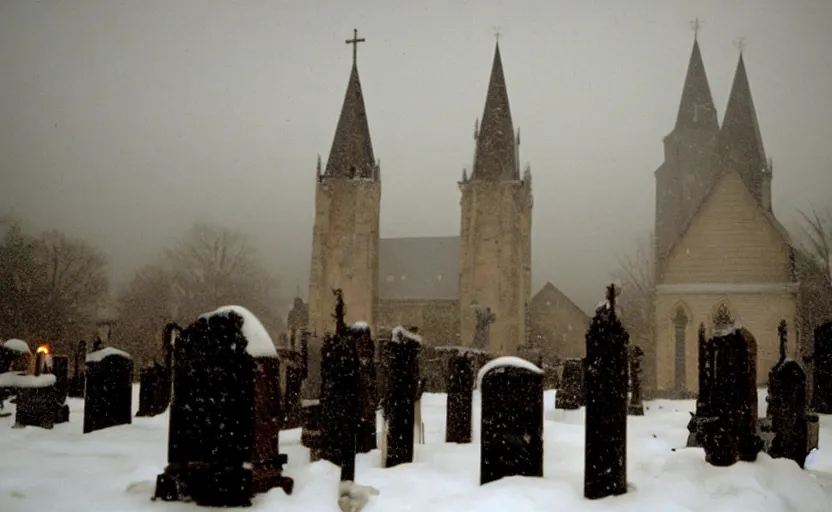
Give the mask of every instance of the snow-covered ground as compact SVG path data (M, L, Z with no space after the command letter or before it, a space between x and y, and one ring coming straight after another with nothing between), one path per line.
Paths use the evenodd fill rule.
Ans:
M821 417L821 447L805 472L788 460L772 460L763 453L755 464L739 463L729 468L714 468L705 463L702 449L685 449L686 427L693 401L650 401L645 416L628 418L628 494L592 502L583 499L583 411L554 411L554 392L545 393L545 476L541 478L510 478L479 487L479 444L451 445L444 443L445 396L426 394L422 401L427 444L417 446L415 463L381 470L379 451L358 456L357 481L377 488L381 494L372 497L365 511L459 511L648 511L774 511L827 512L832 509L832 416ZM11 429L13 418L0 418L0 511L105 511L110 512L199 510L194 504L151 502L156 476L166 464L167 415L151 418L134 418L132 425L112 428L85 435L81 434L83 401L70 398L71 421L50 431L35 428ZM295 511L337 511L339 469L327 462L308 463L308 450L300 446L300 430L284 432L279 443L290 459L285 474L295 479L295 492L288 497L278 488L255 498L254 510ZM475 394L475 424L479 421L478 398ZM761 394L761 411L765 403Z

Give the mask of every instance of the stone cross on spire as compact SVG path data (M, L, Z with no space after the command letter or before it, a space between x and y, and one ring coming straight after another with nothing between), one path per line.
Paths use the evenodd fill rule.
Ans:
M497 26L495 26L494 28L493 26L495 40L498 42L502 34L501 33L501 27Z
M698 32L701 30L703 21L697 17L692 21L690 23L692 28L694 32L694 40L696 41L698 38Z
M365 42L367 40L364 38L358 38L357 33L357 29L354 29L354 34L353 39L346 40L346 44L353 44L353 65L355 66L357 62L357 44L361 42Z
M742 55L746 46L746 44L745 37L741 37L736 41L735 40L734 45Z

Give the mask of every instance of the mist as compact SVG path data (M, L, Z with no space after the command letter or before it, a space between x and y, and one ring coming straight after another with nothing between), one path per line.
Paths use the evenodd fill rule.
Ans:
M701 2L536 1L520 2L374 1L328 2L168 0L118 1L111 0L36 1L0 0L0 212L14 211L30 229L56 228L89 240L109 254L114 282L123 282L196 221L217 222L252 234L271 271L281 278L285 294L306 293L311 251L316 159L327 159L350 70L352 50L343 42L359 30L358 61L375 153L382 163L382 237L458 235L460 218L458 180L472 162L474 121L482 115L497 26L514 124L521 129L520 165L530 164L534 178L533 289L551 281L586 309L596 302L618 261L652 230L655 196L653 172L662 161L662 140L674 124L693 37L689 20L704 19L698 38L721 121L739 53L734 43L744 37L744 55L766 151L774 161L773 202L776 215L791 229L802 211L832 204L832 32L832 3L825 0Z

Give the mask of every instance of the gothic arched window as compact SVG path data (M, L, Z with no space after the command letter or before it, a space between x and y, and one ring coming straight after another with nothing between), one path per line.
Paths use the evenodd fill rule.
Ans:
M728 329L734 325L734 321L732 316L728 308L724 303L720 303L714 316L713 321L715 330L719 331Z
M686 363L685 359L686 347L686 331L689 319L683 307L679 306L677 309L673 320L675 340L675 356L674 363L675 386L677 390L684 390L686 386Z

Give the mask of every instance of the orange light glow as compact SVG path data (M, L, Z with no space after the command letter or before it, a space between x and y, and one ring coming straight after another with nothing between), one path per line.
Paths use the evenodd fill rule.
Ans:
M49 355L50 351L48 345L42 345L37 348L36 353L41 353L45 355Z

